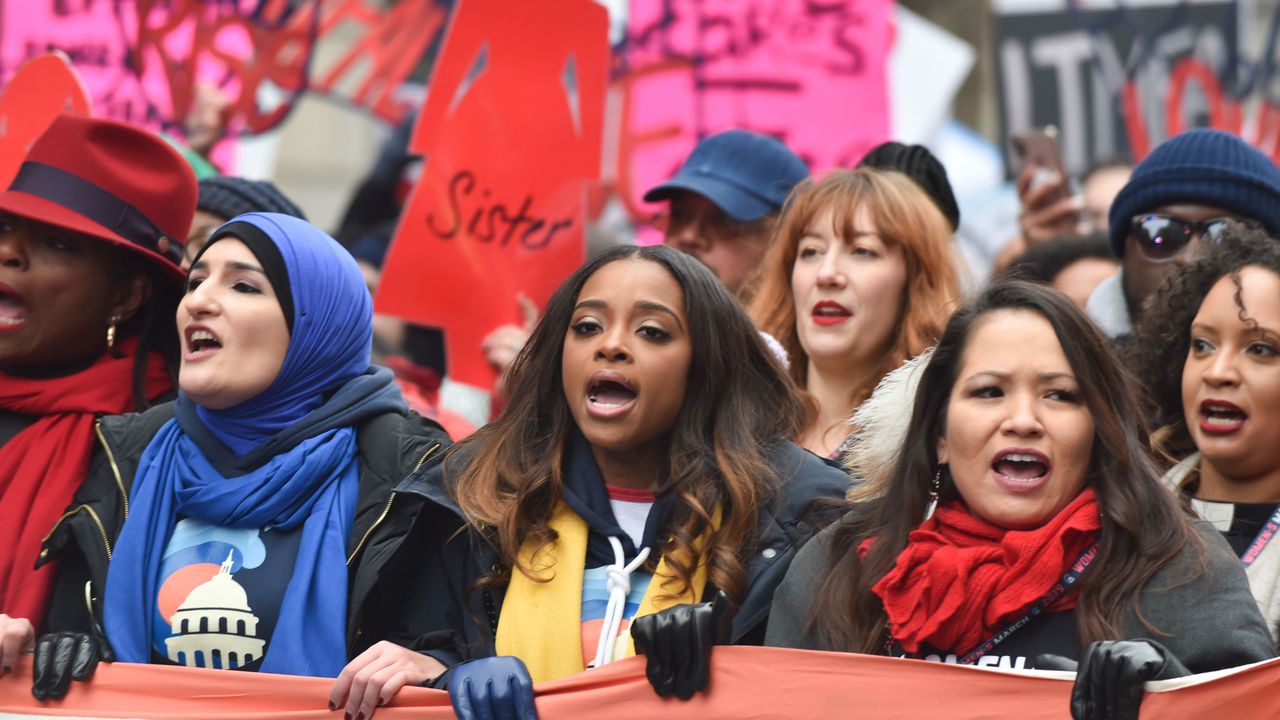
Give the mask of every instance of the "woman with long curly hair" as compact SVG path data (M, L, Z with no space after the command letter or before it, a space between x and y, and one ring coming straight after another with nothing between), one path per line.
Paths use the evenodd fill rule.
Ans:
M863 168L835 171L819 181L804 183L793 191L764 264L749 314L760 329L778 339L790 358L789 372L805 400L803 424L795 442L821 456L836 459L847 447L849 416L888 372L935 342L959 293L954 243L948 222L926 194L905 175L891 171Z
M511 402L500 418L456 446L437 470L439 483L457 500L470 532L449 542L465 560L449 576L457 579L463 606L448 612L474 660L455 667L436 684L448 686L461 716L497 706L529 716L528 683L558 678L632 654L633 647L648 655L649 676L659 694L688 697L705 686L710 641L758 645L763 639L772 595L795 551L815 529L800 519L812 498L844 495L848 477L791 443L803 409L794 387L730 293L699 262L668 247L616 247L582 267L557 290L511 372Z
M1220 243L1195 263L1174 269L1152 302L1159 312L1147 312L1135 330L1130 360L1135 371L1148 382L1157 447L1176 464L1165 473L1164 482L1200 516L1220 530L1244 564L1255 601L1273 631L1280 620L1280 548L1273 540L1280 513L1280 244L1264 232L1234 224L1218 239Z
M843 520L820 533L800 553L776 595L767 639L770 645L895 655L982 666L1059 669L1081 660L1072 713L1081 718L1107 706L1107 717L1135 717L1143 680L1221 669L1268 658L1275 654L1265 625L1250 599L1242 570L1216 532L1193 524L1163 488L1146 449L1145 427L1127 375L1115 360L1105 338L1067 297L1051 289L1016 281L991 286L953 316L921 377L896 465L869 481Z

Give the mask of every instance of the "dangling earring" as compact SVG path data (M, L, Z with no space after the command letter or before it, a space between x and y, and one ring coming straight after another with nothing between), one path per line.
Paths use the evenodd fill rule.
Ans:
M110 323L106 335L107 349L113 349L114 345L117 327L116 327L119 320L119 316L113 315L110 319Z
M939 499L940 491L942 470L940 465L931 484L929 496L929 500L924 517L925 521L929 520L934 513L937 507Z

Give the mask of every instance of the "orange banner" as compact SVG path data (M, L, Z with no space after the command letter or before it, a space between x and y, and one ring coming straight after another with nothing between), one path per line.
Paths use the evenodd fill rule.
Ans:
M936 718L950 720L970 718L1025 720L1069 717L1070 677L1059 673L1027 674L881 657L765 648L732 647L715 649L711 691L686 702L656 698L644 677L643 658L633 658L536 687L538 711L544 720L608 716L612 720L701 720L778 717ZM64 701L36 702L30 694L30 666L28 662L0 681L0 717L144 718L154 720L197 717L335 720L343 711L328 711L327 700L331 680L121 663L101 666L91 683L77 683ZM1280 715L1280 660L1276 660L1226 673L1154 684L1163 691L1149 693L1142 707L1142 718L1273 718ZM381 720L452 718L448 695L441 691L413 688L401 691L392 704L375 712Z

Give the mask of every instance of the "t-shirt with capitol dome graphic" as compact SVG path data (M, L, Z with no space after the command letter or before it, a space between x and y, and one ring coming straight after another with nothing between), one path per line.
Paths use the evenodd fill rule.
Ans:
M158 661L187 666L220 669L257 670L268 647L293 570L301 539L302 527L289 531L249 528L224 528L187 517L177 522L165 550L160 569L160 582L153 615L153 657Z

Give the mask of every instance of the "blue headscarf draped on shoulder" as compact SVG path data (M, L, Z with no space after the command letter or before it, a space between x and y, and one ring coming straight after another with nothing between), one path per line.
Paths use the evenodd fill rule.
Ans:
M354 424L386 412L405 412L405 406L390 370L370 366L372 303L360 270L347 251L325 233L298 218L272 213L250 213L234 218L214 233L205 250L224 237L240 239L261 262L281 305L291 335L280 373L265 391L233 407L217 411L199 406L179 392L174 419L165 424L145 449L134 481L131 508L110 561L104 599L104 628L119 661L148 663L152 654L152 632L161 563L170 536L179 517L191 517L220 527L303 529L297 557L260 670L264 672L335 677L346 664L347 587L346 549L354 515L359 481ZM239 570L245 558L233 557L233 570Z

